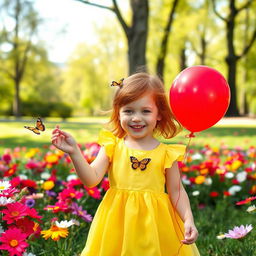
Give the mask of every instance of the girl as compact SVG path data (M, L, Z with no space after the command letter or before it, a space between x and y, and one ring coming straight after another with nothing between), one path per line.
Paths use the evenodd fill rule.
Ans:
M177 161L181 159L185 152L185 145L167 145L159 142L153 135L160 134L167 138L173 137L179 130L169 107L161 80L146 73L137 73L125 79L119 83L113 83L119 86L114 97L112 115L110 121L111 132L102 130L98 141L102 146L94 162L89 165L83 157L77 144L71 135L61 130L58 126L53 130L52 143L59 149L69 154L75 167L77 173L82 182L88 187L96 186L103 178L107 170L110 182L110 188L107 192L98 209L91 226L86 245L81 256L194 256L200 255L194 243L198 235L193 218L188 197L181 183ZM165 188L169 192L165 194Z

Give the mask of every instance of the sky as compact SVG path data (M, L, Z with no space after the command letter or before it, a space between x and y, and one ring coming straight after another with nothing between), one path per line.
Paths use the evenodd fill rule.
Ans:
M44 22L41 26L39 34L40 39L46 42L48 48L49 58L51 61L59 63L64 63L72 53L77 45L82 42L92 42L95 37L94 29L95 25L103 24L108 19L115 19L114 13L106 9L99 8L81 3L75 0L35 0L35 7L39 13L39 16L43 18ZM100 2L107 6L112 1L106 0Z

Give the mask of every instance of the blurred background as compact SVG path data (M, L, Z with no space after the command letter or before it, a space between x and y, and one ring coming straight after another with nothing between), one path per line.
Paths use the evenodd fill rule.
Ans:
M112 80L118 80L134 72L141 67L161 76L168 91L176 75L186 67L197 65L205 65L215 68L223 74L229 83L231 91L231 104L225 116L239 116L256 117L256 81L255 76L256 54L256 1L250 0L151 0L127 0L123 1L109 0L102 1L68 0L0 0L0 114L3 118L12 117L17 119L23 116L60 117L100 116L102 111L110 108L113 91L109 86Z

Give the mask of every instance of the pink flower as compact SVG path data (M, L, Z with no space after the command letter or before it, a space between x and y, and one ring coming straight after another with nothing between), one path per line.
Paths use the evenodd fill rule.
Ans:
M16 202L6 205L6 208L8 208L1 211L0 212L4 213L4 215L2 219L7 221L7 224L10 224L28 215L28 207L18 202Z
M225 233L225 237L228 238L236 239L240 239L246 236L253 228L251 224L249 225L245 225L247 226L241 225L240 227L236 226L235 226L233 230L229 230L229 232L227 233Z
M0 249L8 251L10 256L22 256L25 250L29 245L29 244L25 242L26 237L27 235L22 233L20 229L16 228L11 228L2 233L0 239L0 241L3 243L0 245Z

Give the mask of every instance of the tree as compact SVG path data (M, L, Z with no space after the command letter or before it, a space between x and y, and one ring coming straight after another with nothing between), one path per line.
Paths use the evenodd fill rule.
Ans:
M249 0L245 2L242 6L236 8L236 0L228 0L229 6L229 14L225 17L221 15L217 9L216 0L212 0L213 5L213 9L216 15L225 23L226 27L226 35L227 55L225 59L228 67L228 82L230 87L231 93L231 99L230 104L228 110L226 114L228 116L238 116L239 114L237 103L236 74L237 76L237 64L239 60L243 57L247 55L254 42L256 38L256 26L255 26L250 38L247 43L243 48L239 55L235 46L235 37L236 19L239 14L243 11L251 6L254 0Z
M165 61L166 55L167 53L168 41L174 18L175 13L179 0L174 0L171 6L167 21L167 22L164 29L164 33L162 38L160 48L160 52L158 56L157 63L156 67L157 73L162 79L164 75Z
M7 52L1 54L1 64L0 71L6 73L14 84L15 92L13 103L13 114L18 118L21 114L21 110L20 89L22 80L26 71L27 62L31 51L32 43L32 37L35 35L39 22L38 14L35 11L31 2L27 0L4 0L4 1L1 7L4 14L3 16L8 20L12 19L13 27L8 29L7 20L3 27L2 38L3 36L2 42L9 46L10 50L6 51Z
M128 54L129 70L129 74L134 73L138 67L144 67L144 69L147 69L146 52L146 48L148 29L148 19L149 11L148 0L130 0L130 2L132 13L132 20L130 25L125 21L121 13L118 5L116 0L112 0L113 6L106 6L88 1L84 0L75 0L82 3L93 6L106 9L114 12L119 22L122 27L126 37L128 45Z

